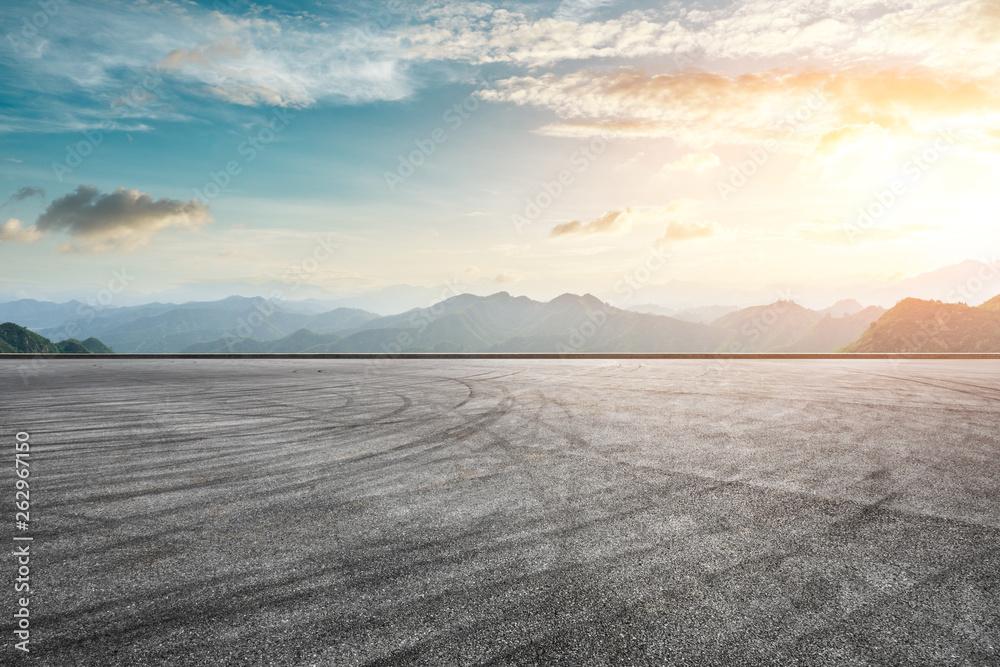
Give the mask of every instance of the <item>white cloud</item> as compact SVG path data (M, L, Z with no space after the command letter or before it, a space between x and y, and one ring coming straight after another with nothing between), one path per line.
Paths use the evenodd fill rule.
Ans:
M47 44L44 57L30 59L21 53L11 84L49 94L41 114L48 120L42 125L36 115L0 119L0 128L74 130L98 127L112 112L122 129L139 129L142 124L120 122L133 117L191 120L192 103L177 91L198 93L242 105L310 106L322 100L344 103L403 99L415 89L408 71L410 60L392 27L407 24L410 17L400 14L389 17L384 28L372 18L332 24L305 14L288 15L278 10L232 17L189 4L161 3L124 3L119 6L63 3L58 21L53 20L45 29ZM108 109L108 100L138 90L146 94L128 109ZM157 74L163 77L153 90L143 89L135 81ZM0 5L0 22L10 13Z
M894 4L864 0L832 0L820 8L814 0L742 0L708 11L689 10L680 5L658 11L631 11L608 21L586 22L585 18L605 3L600 0L564 1L552 18L531 19L524 14L501 9L488 12L480 4L465 14L457 4L443 17L428 14L429 24L401 29L398 34L410 44L407 57L429 60L456 60L477 63L507 62L539 67L570 59L674 57L683 63L696 57L700 64L727 62L742 67L757 60L791 59L798 65L848 65L864 60L879 60L890 66L944 67L982 74L996 72L1000 58L1000 45L994 37L1000 30L1000 13L994 0L917 0Z
M11 218L0 226L0 243L32 243L37 241L42 238L43 234L34 226L25 226L19 219Z
M628 68L605 73L588 71L507 78L498 82L493 90L482 91L483 98L552 110L561 120L543 127L540 132L557 136L666 136L685 146L704 148L720 144L762 144L768 141L780 141L783 147L806 153L816 149L827 150L859 133L845 129L865 127L867 132L885 129L899 136L935 135L961 121L964 130L988 131L1000 123L1000 77L972 78L963 73L944 73L927 69L883 70L861 67L846 70L793 72L774 69L738 76L696 71L649 76Z
M565 0L549 18L478 3L445 2L410 5L372 17L333 22L304 13L286 14L276 10L237 18L187 4L141 3L114 9L70 4L62 7L60 19L46 28L45 57L21 59L17 84L66 93L67 84L101 102L122 84L121 71L143 72L158 67L168 81L241 105L311 106L321 101L350 102L403 99L413 93L420 79L411 73L413 64L446 61L477 65L499 63L535 68L570 60L644 59L662 71L677 71L689 65L733 75L774 67L778 62L799 68L840 68L873 62L883 69L916 67L988 77L1000 71L1000 9L994 0L910 0L904 4L867 0L789 0L738 0L707 11L688 10L679 2L657 10L627 11L612 20L590 21L595 12L612 4L606 0ZM169 85L128 117L183 117L171 103ZM59 126L65 129L94 126L81 118L59 118Z

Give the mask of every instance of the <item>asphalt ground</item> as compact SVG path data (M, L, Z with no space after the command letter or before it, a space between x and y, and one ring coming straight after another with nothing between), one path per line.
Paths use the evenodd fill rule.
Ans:
M19 361L0 362L0 452L2 568L3 664L77 665L999 665L1000 650L1000 360L582 360L62 359ZM31 654L14 650L15 536L31 536ZM16 531L13 502L15 434L30 433L31 529Z

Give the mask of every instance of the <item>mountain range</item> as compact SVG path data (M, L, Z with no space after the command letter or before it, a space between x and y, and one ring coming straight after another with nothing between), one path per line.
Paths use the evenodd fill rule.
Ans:
M262 340L258 337L224 337L188 346L182 350L189 353L336 352L557 352L651 353L696 352L832 351L853 341L885 310L875 306L836 318L829 312L813 311L788 301L736 311L707 324L615 308L591 295L566 294L544 303L502 292L485 297L467 294L452 297L428 309L414 309L400 314L370 319L359 326L325 334L304 328L280 339ZM840 310L851 310L850 306L842 303Z
M930 300L980 302L1000 293L1000 261L995 258L982 261L970 259L908 277L892 276L876 279L869 276L846 277L840 280L809 281L756 285L752 283L712 284L683 280L644 284L635 294L634 304L628 309L708 324L726 312L783 298L814 308L845 299L855 299L867 305L890 307L906 297ZM460 293L490 294L495 285L483 276L467 273L453 276L443 284L429 287L401 284L337 293L309 283L222 281L192 283L155 293L124 291L114 296L115 306L134 306L157 302L165 304L216 301L232 296L274 298L280 294L289 309L312 314L343 308L359 309L382 315L403 312L416 307L424 307ZM65 302L95 293L92 286L68 287L45 297L0 283L0 302L29 298L44 298L49 301ZM524 292L546 301L556 294L550 286L519 283ZM615 303L620 297L616 292L594 293L603 300Z
M0 328L0 351L47 353L71 352L236 353L556 352L637 353L703 352L1000 352L1000 295L977 307L911 298L901 300L890 310L845 299L823 310L813 310L787 300L741 309L726 307L679 310L670 315L635 310L657 310L655 303L630 310L616 308L591 295L565 294L545 303L501 292L488 296L459 294L428 308L415 308L389 317L347 307L317 312L322 304L233 296L216 301L176 304L158 303L103 309L76 301L59 304L28 300L0 303L0 321L11 320Z
M259 340L274 340L288 335L304 327L318 333L330 333L356 327L378 316L358 309L340 308L320 313L311 313L309 308L297 308L290 302L270 301L262 298L233 296L219 301L178 304L152 303L138 306L107 308L75 301L61 304L24 300L0 304L0 320L12 320L50 339L97 337L119 353L163 353L178 352L193 344L223 337L253 338Z
M729 312L708 324L615 308L590 295L563 295L547 303L502 292L485 297L468 294L457 295L433 306L382 317L360 309L341 308L315 313L317 304L232 296L218 301L177 304L156 303L103 309L76 301L61 304L24 300L0 304L0 320L13 320L50 339L97 338L120 353L223 352L374 352L397 351L471 352L484 351L511 352L722 352L736 345L745 351L767 351L781 347L794 351L828 351L850 343L881 313L880 309L861 310L860 304L841 303L834 307L843 317L833 318L831 312L815 311L787 302Z

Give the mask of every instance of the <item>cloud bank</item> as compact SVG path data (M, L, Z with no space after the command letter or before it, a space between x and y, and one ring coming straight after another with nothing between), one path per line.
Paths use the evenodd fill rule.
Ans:
M202 33L203 40L194 45L173 49L157 65L161 71L180 80L199 85L202 92L235 104L246 106L275 106L301 108L315 105L319 99L333 99L351 103L379 100L399 100L412 94L412 86L406 74L406 61L398 55L399 47L384 38L358 40L356 36L325 30L312 30L278 21L259 18L238 18L216 15Z
M149 243L155 234L172 227L194 230L212 221L207 212L209 207L196 199L185 201L166 198L155 199L150 195L131 189L119 188L111 193L102 193L94 186L80 185L75 191L54 200L36 221L35 226L40 233L66 232L74 241L63 246L64 251L104 252L113 250L126 252Z
M495 89L481 93L486 100L507 102L550 110L564 120L542 127L542 133L559 136L594 136L671 137L680 144L699 147L727 144L757 145L772 139L796 150L810 151L861 128L875 127L908 136L940 132L962 118L964 130L988 132L1000 121L1000 78L974 79L961 74L946 75L926 69L881 71L860 67L844 71L816 71L792 73L780 69L736 76L697 71L649 76L630 68L601 74L592 71L509 78L498 82Z

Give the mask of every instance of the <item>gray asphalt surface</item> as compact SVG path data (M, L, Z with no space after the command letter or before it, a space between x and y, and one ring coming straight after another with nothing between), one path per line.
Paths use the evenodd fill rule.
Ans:
M1000 361L460 360L68 360L31 364L6 360L0 367L3 543L11 545L14 432L31 435L32 662L39 665L522 665L998 665L1000 657ZM3 561L4 664L20 664L10 640L14 560Z

